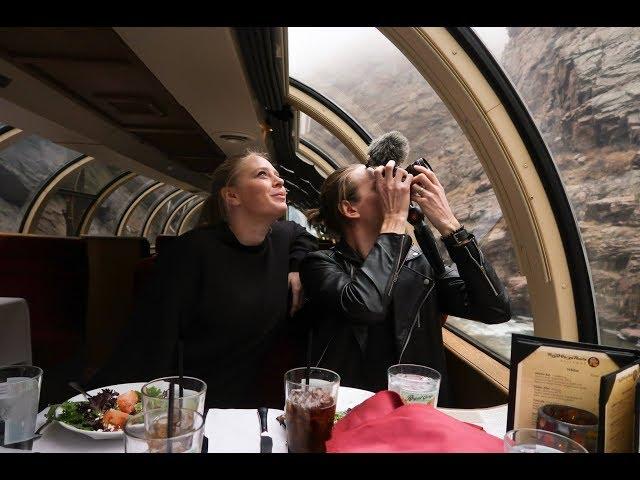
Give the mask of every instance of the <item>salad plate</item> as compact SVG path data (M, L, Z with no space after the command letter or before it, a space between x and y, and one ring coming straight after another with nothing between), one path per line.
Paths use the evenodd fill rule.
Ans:
M56 410L56 421L63 427L69 430L80 434L85 435L97 440L109 440L122 438L123 434L122 430L107 431L95 430L85 420L91 411L82 393L70 398L62 404ZM140 392L141 389L146 382L138 382L106 386L87 391L89 396L94 396L101 393L104 389L111 390L120 394L124 394L130 391ZM87 412L78 411L85 408ZM104 409L103 414L109 409ZM114 410L118 410L117 404ZM97 418L97 412L93 419Z

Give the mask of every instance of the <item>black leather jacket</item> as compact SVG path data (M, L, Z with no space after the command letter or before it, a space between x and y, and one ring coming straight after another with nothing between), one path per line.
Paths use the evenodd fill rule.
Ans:
M448 267L440 278L435 278L434 271L418 247L412 245L411 236L389 233L380 235L368 256L364 260L343 241L331 249L310 253L302 262L300 272L305 294L311 299L306 310L313 313L314 329L312 359L314 365L336 371L341 374L341 385L370 389L364 379L364 355L367 345L369 327L386 319L389 313L392 320L397 363L412 363L425 365L437 369L443 377L438 405L448 405L449 397L441 325L442 314L447 314L493 324L510 320L510 309L508 295L493 269L484 258L473 236L466 245L447 248L457 268Z

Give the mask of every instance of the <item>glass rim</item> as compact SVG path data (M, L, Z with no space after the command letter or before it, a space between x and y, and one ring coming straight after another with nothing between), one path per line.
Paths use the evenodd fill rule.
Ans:
M398 364L392 365L388 367L387 372L388 376L390 374L389 372L392 368L397 367L418 367L426 370L430 372L435 372L438 376L439 380L440 379L442 378L442 374L437 370L423 365L415 364L402 363ZM408 380L411 381L411 379Z
M573 447L583 451L582 453L589 453L587 449L581 444L570 438L558 433L542 429L532 428L528 427L526 428L515 428L510 430L506 432L503 438L503 441L514 441L513 436L513 432L523 432L550 435L553 437L558 437L558 439L566 442Z
M126 430L128 426L133 425L133 421L143 417L143 425L146 423L143 416L158 413L163 413L168 415L168 411L162 408L158 408L142 412L130 416L122 429L123 435L140 440L167 440L169 437L149 439ZM177 410L190 412L196 414L196 417L200 417L200 426L189 432L178 436L170 437L171 440L176 440L188 437L193 435L204 429L205 421L203 416L196 410L182 407L175 410Z
M543 415L547 419L552 422L558 422L556 423L567 425L573 428L580 429L593 429L594 427L598 427L598 417L590 411L576 407L560 404L546 404L539 407L538 411L538 415ZM544 410L545 407L561 407L570 408L586 413L594 419L595 419L595 423L582 424L574 423L559 419L553 416Z
M176 399L184 399L198 396L206 393L208 387L206 383L202 380L198 378L189 376L183 376L182 379L186 379L195 380L202 383L204 387L201 391L186 395L173 397ZM165 381L168 379L178 379L181 377L177 376L172 376L160 377L150 381L146 383L141 387L140 391L141 395L151 398L158 399L157 397L151 397L145 394L145 389L154 382ZM168 398L158 398L161 400L168 400Z
M307 386L307 384L294 381L286 378L292 372L300 370L306 371L307 367L296 367L285 372L284 377L284 381L295 385ZM340 383L341 379L340 375L336 372L332 370L327 369L318 367L309 367L310 371L319 371L331 373L337 377L337 379L331 382L336 382Z
M33 369L36 371L36 375L25 379L10 383L13 385L18 385L24 383L31 382L39 379L43 376L43 372L42 368L36 366L26 365L9 365L5 366L0 366L0 372L7 370L24 368L25 369ZM7 382L1 382L4 383L9 383Z

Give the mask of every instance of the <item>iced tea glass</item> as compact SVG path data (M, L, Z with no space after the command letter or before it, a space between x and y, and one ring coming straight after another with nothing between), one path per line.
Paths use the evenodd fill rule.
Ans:
M441 380L441 374L437 371L431 368L425 366L412 364L399 364L389 367L388 372L388 389L399 394L405 404L414 403L418 403L429 404L436 407Z
M288 450L293 453L322 453L326 451L325 442L330 438L334 421L340 381L340 377L337 373L330 370L319 368L309 368L309 384L306 380L306 367L289 370L285 375L285 420Z

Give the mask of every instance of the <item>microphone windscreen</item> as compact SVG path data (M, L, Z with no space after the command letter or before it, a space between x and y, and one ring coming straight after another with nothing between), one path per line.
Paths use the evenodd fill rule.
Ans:
M391 160L395 161L396 165L400 166L408 157L410 149L408 139L398 131L391 131L380 136L372 141L368 148L368 155L371 161L371 164L375 166L384 165Z

